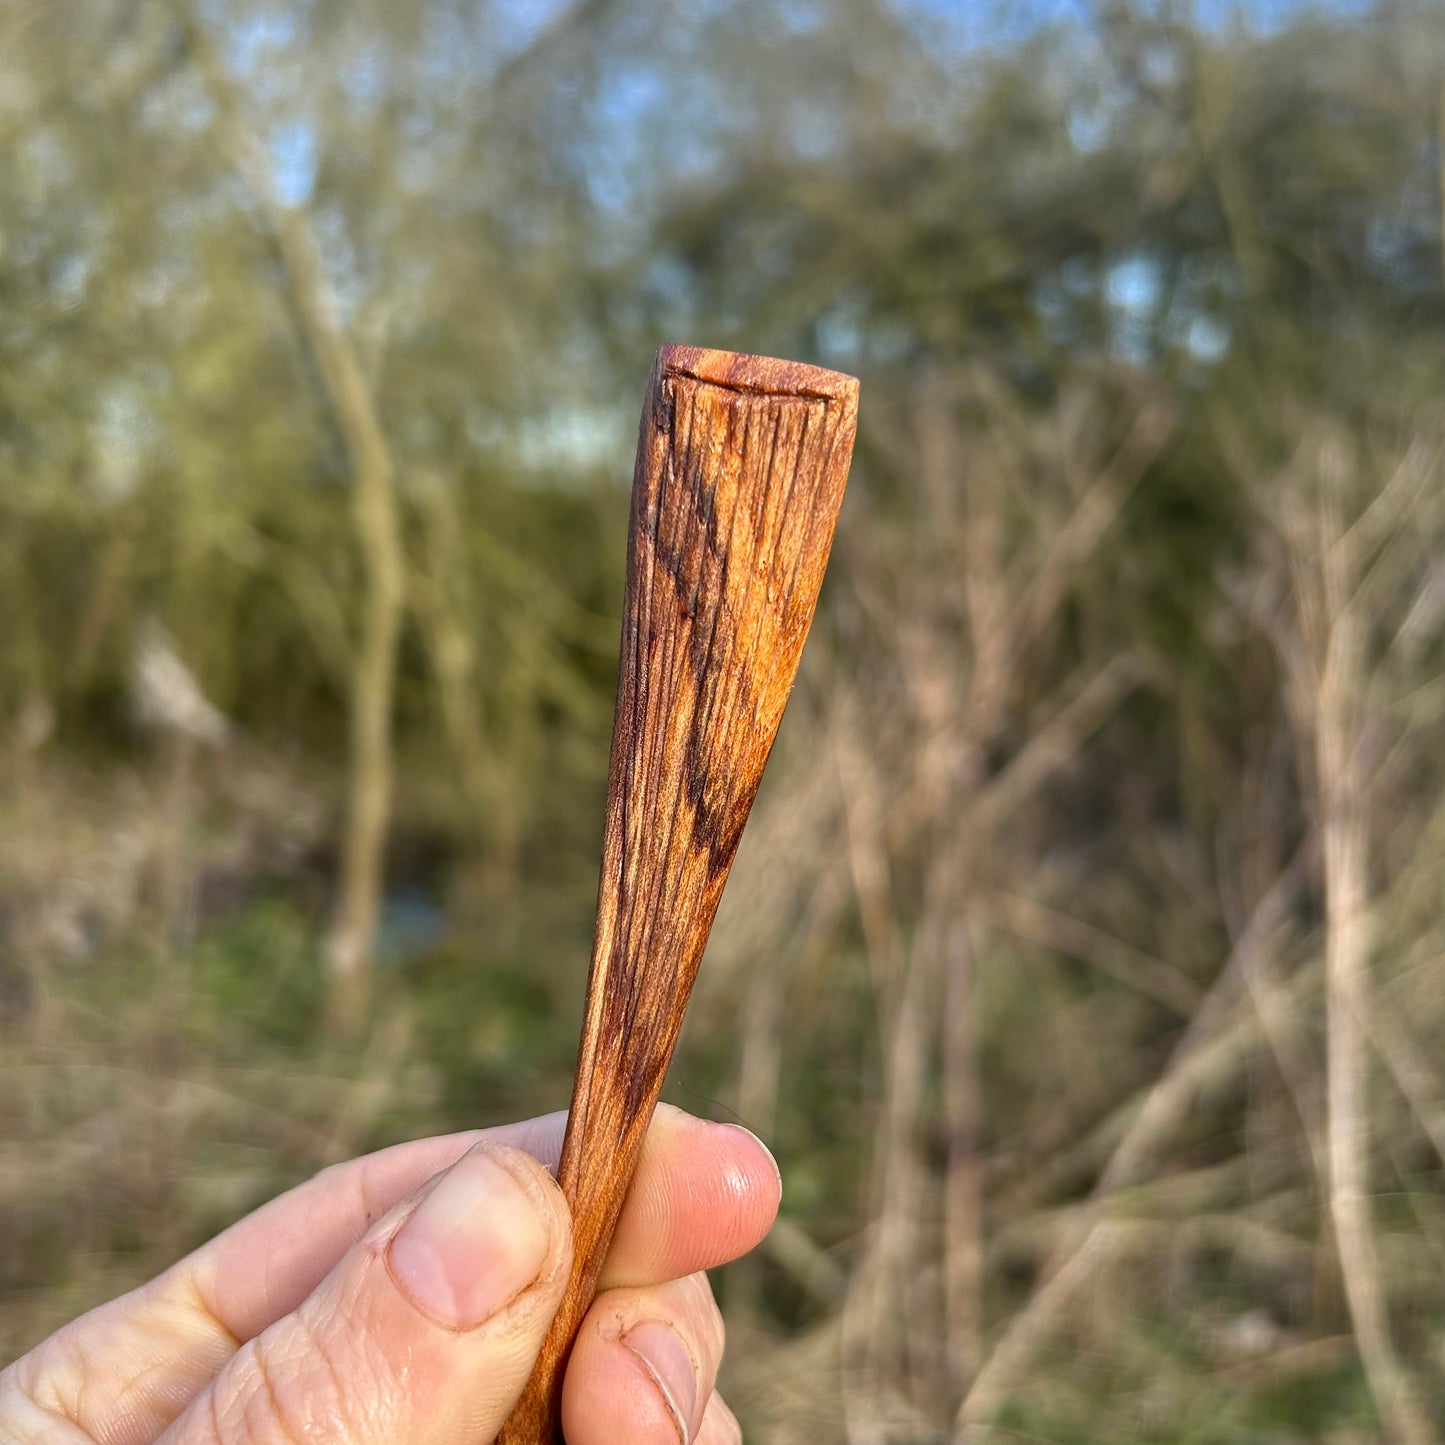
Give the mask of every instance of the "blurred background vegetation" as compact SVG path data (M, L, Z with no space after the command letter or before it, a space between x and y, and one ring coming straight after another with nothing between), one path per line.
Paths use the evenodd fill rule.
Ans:
M1354 5L762 0L9 0L0 10L0 1335L6 1358L322 1164L398 1138L561 1107L568 1093L594 901L634 424L651 353L665 339L794 356L859 374L864 397L854 473L814 638L711 945L668 1096L694 1111L744 1120L775 1145L787 1182L781 1225L757 1256L723 1275L731 1398L754 1441L1432 1441L1445 1410L1445 747L1445 410L1445 13L1427 1Z

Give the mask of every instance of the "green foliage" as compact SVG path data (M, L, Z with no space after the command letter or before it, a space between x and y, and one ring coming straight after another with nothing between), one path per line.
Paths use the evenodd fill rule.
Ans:
M321 1028L325 1001L315 961L320 941L315 921L286 900L262 898L228 925L202 937L188 956L188 969L197 992L191 1028L193 1048L220 1061L246 1064L262 1053L304 1057Z

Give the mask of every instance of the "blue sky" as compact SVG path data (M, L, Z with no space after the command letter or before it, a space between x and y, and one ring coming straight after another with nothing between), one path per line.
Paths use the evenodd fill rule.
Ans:
M983 46L1006 46L1020 41L1051 23L1088 20L1097 6L1090 0L888 0L895 12L957 48L960 55ZM1199 22L1209 28L1222 28L1240 22L1257 31L1272 32L1309 13L1343 17L1363 15L1371 8L1371 0L1193 0L1192 11ZM287 204L299 204L309 197L317 166L314 133L304 121L276 127L269 138L280 195ZM265 72L266 54L295 42L294 27L283 12L272 12L232 28L228 56L237 73L253 78ZM496 7L489 39L500 56L521 48L576 0L507 0ZM629 103L639 115L646 109L646 98L624 83L613 88L604 102L613 122L626 123ZM791 0L804 13L806 0ZM1162 4L1159 9L1181 8Z

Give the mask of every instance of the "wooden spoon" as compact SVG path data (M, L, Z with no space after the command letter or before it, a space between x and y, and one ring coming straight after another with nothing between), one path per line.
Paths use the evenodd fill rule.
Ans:
M578 1067L558 1178L574 1217L575 1257L568 1290L528 1386L500 1438L501 1445L550 1445L560 1438L560 1388L572 1341L590 1304L675 1044L712 921L791 689L817 601L849 468L856 426L858 382L849 376L781 360L673 345L660 349L650 374L640 425L632 500L621 650L597 916Z

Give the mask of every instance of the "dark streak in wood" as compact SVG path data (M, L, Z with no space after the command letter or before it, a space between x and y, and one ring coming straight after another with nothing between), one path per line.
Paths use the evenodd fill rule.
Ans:
M627 577L596 930L578 1069L559 1178L574 1218L575 1260L567 1294L532 1379L500 1439L504 1445L548 1445L560 1438L560 1386L571 1343L589 1304L670 1061L705 943L793 682L819 592L847 476L856 424L858 388L855 379L794 362L668 345L656 357L642 411L630 520Z

